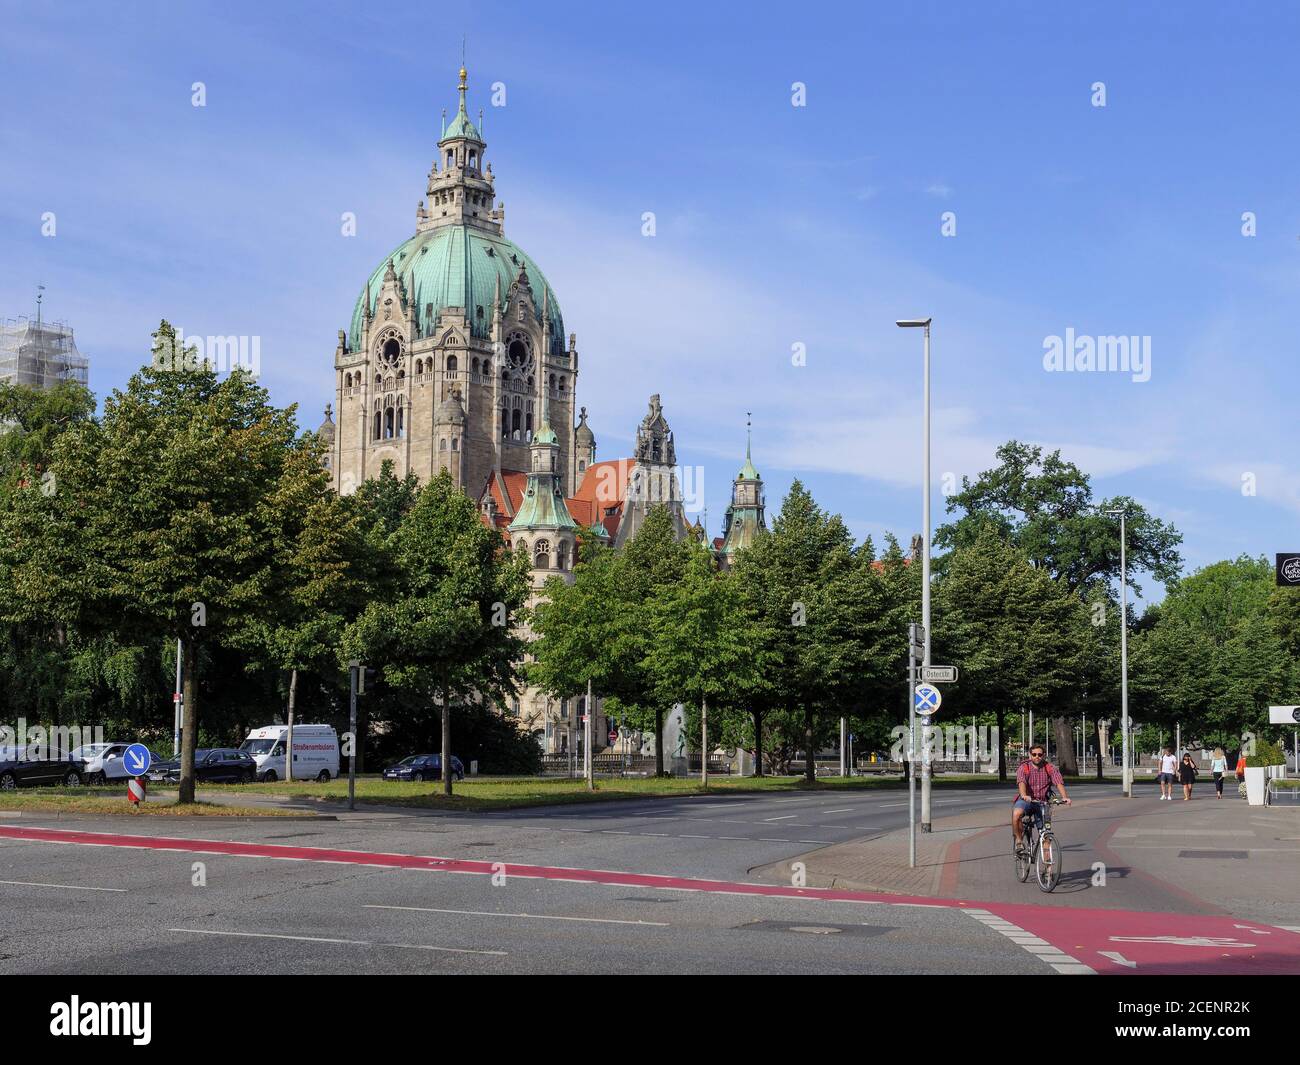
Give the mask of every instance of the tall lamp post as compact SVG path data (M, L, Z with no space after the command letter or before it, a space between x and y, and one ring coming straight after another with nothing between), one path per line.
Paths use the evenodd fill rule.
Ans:
M924 630L923 667L931 666L930 557L931 524L930 435L930 352L931 318L896 320L899 328L922 328L924 333L923 394L923 505L922 558L922 625ZM921 832L931 832L931 771L930 746L926 739L930 719L928 714L922 716L922 777L921 800Z
M1121 658L1122 680L1121 698L1122 766L1122 781L1123 793L1126 798L1132 798L1132 769L1131 765L1128 707L1127 661L1127 585L1126 562L1126 512L1120 508L1104 511L1107 515L1120 517L1121 530Z

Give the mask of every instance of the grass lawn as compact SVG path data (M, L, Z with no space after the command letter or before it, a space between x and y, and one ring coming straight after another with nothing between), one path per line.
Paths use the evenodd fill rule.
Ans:
M264 806L237 806L200 802L184 807L176 805L176 792L150 793L149 799L139 807L139 814L134 814L125 795L125 787L74 787L24 788L0 792L0 814L11 811L28 812L55 812L97 815L150 816L244 816L271 817L291 815L294 811Z
M452 798L443 796L439 782L417 783L381 780L378 776L362 775L356 781L357 803L468 811L517 808L561 804L687 796L777 792L788 793L863 790L895 790L907 788L897 777L822 777L810 788L801 777L742 777L712 776L706 793L697 778L597 778L595 791L587 792L584 781L565 778L481 777L455 783ZM333 802L347 800L347 778L340 778L325 784L310 782L285 782L214 786L205 790L272 796L287 799ZM933 780L936 791L955 786L1014 790L1014 782L1000 782L985 775L947 775Z

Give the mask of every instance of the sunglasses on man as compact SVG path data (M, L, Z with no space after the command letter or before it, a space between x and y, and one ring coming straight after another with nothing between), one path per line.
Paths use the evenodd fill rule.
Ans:
M1030 751L1030 758L1040 758L1044 757L1044 753L1041 749L1036 751Z

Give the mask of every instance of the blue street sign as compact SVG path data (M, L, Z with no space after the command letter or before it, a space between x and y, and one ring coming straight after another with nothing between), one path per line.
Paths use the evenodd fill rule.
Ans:
M127 748L123 755L123 763L128 773L132 776L142 776L147 772L151 765L152 758L151 753L144 744L134 743Z
M941 703L941 695L938 689L929 684L921 684L916 687L914 696L916 710L924 714L932 713L938 710Z

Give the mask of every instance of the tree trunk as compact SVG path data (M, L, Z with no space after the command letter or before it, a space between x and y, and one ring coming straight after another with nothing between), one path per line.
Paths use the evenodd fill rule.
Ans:
M702 770L701 775L702 789L707 791L708 783L708 754L707 699L702 698L702 715L701 719L702 735Z
M1007 780L1006 745L1004 740L1005 730L1005 711L999 708L995 713L998 731L998 765L999 783Z
M195 777L194 758L196 746L198 713L197 700L197 663L198 651L195 637L192 633L182 640L184 668L182 736L180 760L179 804L192 804L195 800Z
M452 778L453 780L451 744L450 699L449 683L444 678L441 730L441 766L442 788L444 795L451 797L453 793Z
M1059 769L1063 775L1078 775L1078 761L1075 750L1073 729L1067 717L1054 717L1052 721L1056 750L1056 761Z
M764 775L763 764L762 723L763 713L757 710L751 710L754 725L755 747L755 775L760 777Z
M291 671L288 702L286 747L285 754L285 781L292 781L293 732L297 682L298 682L298 672L296 668Z
M655 774L657 778L665 775L663 753L662 719L663 713L661 709L655 708L655 755L656 763Z
M811 708L806 708L805 713L805 778L808 784L815 784L815 754L813 747L814 730L813 725L813 714Z

